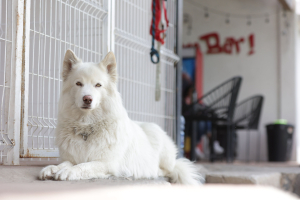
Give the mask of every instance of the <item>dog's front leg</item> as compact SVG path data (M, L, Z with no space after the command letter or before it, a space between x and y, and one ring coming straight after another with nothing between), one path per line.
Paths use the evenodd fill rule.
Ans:
M49 179L53 179L55 174L60 170L63 169L72 167L73 165L72 163L68 161L64 161L64 162L56 166L54 165L50 165L42 169L39 175L39 179L44 180Z
M107 178L111 175L108 174L108 169L107 165L106 165L101 162L97 161L91 161L93 162L82 163L77 165L71 166L73 167L63 169L56 173L54 178L56 179L54 180L78 180L83 179L102 178Z

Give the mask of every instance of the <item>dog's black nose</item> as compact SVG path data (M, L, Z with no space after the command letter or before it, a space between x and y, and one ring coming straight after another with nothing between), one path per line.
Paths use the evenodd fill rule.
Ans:
M85 104L91 104L92 102L92 96L88 95L87 95L83 97L83 100Z

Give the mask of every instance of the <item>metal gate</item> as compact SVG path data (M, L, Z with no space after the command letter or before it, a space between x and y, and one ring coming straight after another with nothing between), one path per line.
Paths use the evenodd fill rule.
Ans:
M25 35L29 37L30 42L25 45L26 58L25 69L24 85L25 87L23 108L24 120L22 124L21 157L58 157L58 150L54 143L54 136L55 132L58 101L62 82L61 77L61 64L65 53L67 49L72 49L84 61L99 62L110 44L105 41L109 41L108 36L108 13L110 1L95 1L87 0L83 1L67 0L30 0L26 6L26 9L30 8L30 13L25 20L26 24L26 30Z
M2 0L0 3L0 73L0 162L7 164L19 164L20 133L20 115L21 93L22 56L22 47L23 19L24 3L20 0Z
M151 19L151 0L24 0L1 0L0 11L4 10L7 12L1 12L1 30L10 26L11 34L8 30L6 35L0 35L0 56L7 55L0 62L0 70L5 72L0 74L0 103L1 107L0 130L0 163L11 164L18 164L19 158L48 157L59 157L58 150L54 143L58 101L62 82L61 77L61 66L64 54L67 49L72 49L83 61L94 62L99 62L108 51L114 51L116 55L119 75L119 90L122 96L124 104L131 118L135 120L156 122L173 138L175 129L175 72L174 63L180 59L174 54L176 31L175 17L176 13L176 0L171 0L167 2L168 16L171 23L167 33L166 43L161 50L162 73L161 78L162 87L161 100L156 102L154 97L155 91L155 66L150 62L149 53L151 41L149 30ZM22 15L17 19L16 11L13 6L17 8ZM13 48L15 40L19 42L19 48ZM19 65L20 71L14 72L14 66ZM10 13L13 19L8 18L4 13ZM19 39L14 33L20 29ZM19 51L18 58L14 51ZM14 125L14 130L8 127ZM7 6L11 4L11 9ZM21 61L17 63L19 57ZM20 23L15 22L19 19ZM12 23L7 22L11 19Z

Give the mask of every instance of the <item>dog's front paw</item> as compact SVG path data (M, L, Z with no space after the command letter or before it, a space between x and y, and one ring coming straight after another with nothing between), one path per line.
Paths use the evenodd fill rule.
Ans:
M80 168L76 167L70 167L72 168L68 168L62 169L55 174L54 179L57 180L80 180L82 177L81 172L82 172Z
M49 165L51 166L48 166L44 168L40 171L39 178L40 180L53 179L54 175L59 171L59 167L58 167L54 165Z

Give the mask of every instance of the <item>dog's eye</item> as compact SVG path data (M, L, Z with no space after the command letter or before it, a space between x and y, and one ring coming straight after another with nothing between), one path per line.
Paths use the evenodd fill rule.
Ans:
M80 82L76 82L77 87L78 86L82 86L82 83Z
M94 86L97 87L101 87L101 85L102 84L98 83Z

